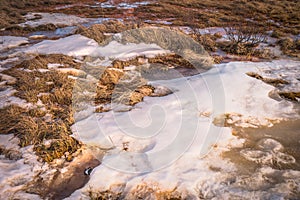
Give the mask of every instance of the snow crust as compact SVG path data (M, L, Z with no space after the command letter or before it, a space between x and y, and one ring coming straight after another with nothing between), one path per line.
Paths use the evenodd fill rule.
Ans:
M299 113L291 102L285 100L277 101L268 97L269 92L275 88L245 74L250 71L258 72L264 69L275 69L279 66L299 67L299 62L281 60L272 62L259 63L243 62L234 62L226 64L215 65L212 69L202 74L191 77L183 77L178 79L149 82L154 85L161 85L172 90L173 94L159 98L153 97L145 98L144 102L140 103L130 112L117 112L117 110L102 114L93 114L87 118L76 123L73 128L75 137L87 144L101 148L111 148L103 159L102 164L94 169L89 182L84 188L74 192L70 199L84 197L85 192L91 187L103 191L117 184L124 184L125 192L129 193L141 183L158 183L160 189L172 189L176 188L180 191L185 191L196 198L200 194L194 191L200 191L207 197L213 197L215 192L220 197L229 198L232 194L240 196L239 192L232 191L222 194L227 189L222 183L235 169L232 163L222 158L220 154L232 147L242 146L243 140L236 139L231 133L231 128L217 127L212 123L215 118L225 113L237 113L245 118L244 124L264 125L270 119L299 118ZM291 163L295 162L294 158L280 152L280 145L275 141L267 140L262 143L263 147L271 150L262 156L262 164L274 159L284 163ZM253 152L246 149L241 153L245 158L250 160L254 157L260 156L260 152ZM259 195L263 197L270 194L259 191ZM211 168L219 168L218 172L211 170ZM258 177L264 172L257 172ZM249 122L250 118L256 119ZM257 195L247 191L252 195Z

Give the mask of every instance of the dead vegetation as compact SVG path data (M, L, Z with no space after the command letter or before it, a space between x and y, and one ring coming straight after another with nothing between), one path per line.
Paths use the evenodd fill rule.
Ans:
M202 45L206 51L213 52L215 52L217 49L217 45L216 41L219 37L216 33L215 35L207 34L203 34L203 35L198 33L194 30L192 35L190 36Z
M22 108L13 104L0 110L1 116L0 130L2 134L13 134L20 139L19 146L24 147L30 145L34 145L34 150L41 159L46 162L52 162L54 159L63 157L65 154L72 155L81 145L78 141L70 137L71 131L70 127L74 122L72 106L73 92L75 80L68 78L68 74L62 73L55 69L43 71L38 70L47 68L48 63L55 63L60 64L59 68L80 68L79 64L74 61L71 57L53 54L55 55L39 55L30 60L25 61L10 69L3 71L3 74L14 77L17 80L8 84L18 91L14 95L23 99L35 105L33 108ZM113 100L128 105L132 106L142 101L145 96L151 96L154 92L155 88L147 83L142 77L137 77L133 79L124 69L125 66L130 66L131 64L142 65L146 58L136 58L131 61L117 61L113 62L113 67L109 67L99 74L99 80L97 85L96 96L94 100L97 104L101 105L109 103ZM181 63L186 64L181 58L174 55L160 57L148 59L150 63L158 62L163 64L172 63L176 64ZM103 112L108 110L102 109L97 110ZM69 161L73 158L67 157Z
M300 40L298 39L285 38L280 40L279 39L278 43L283 53L289 56L300 58Z
M124 186L122 185L114 185L108 189L106 190L100 191L94 190L96 189L90 188L87 192L87 194L91 200L104 200L109 199L111 200L130 199L134 200L143 199L168 200L181 200L186 198L183 198L181 193L179 191L178 192L176 186L174 189L166 190L160 188L156 184L148 183L141 183L127 193L124 192Z
M16 0L1 0L0 3L0 29L3 28L11 27L12 29L17 28L15 25L24 22L24 20L23 16L29 12L33 12L46 11L47 9L54 10L53 7L61 5L71 4L73 3L77 3L77 1L73 0L60 1L60 0L24 0L20 1ZM91 3L94 1L90 0L85 0L86 3ZM45 27L38 30L43 30L50 29Z
M2 73L15 77L17 82L11 84L17 91L14 95L34 104L41 100L42 105L35 108L23 108L13 105L1 109L1 125L0 129L2 134L13 134L20 139L19 146L24 147L30 145L34 145L34 149L37 155L45 162L50 162L57 158L61 158L66 153L72 155L82 145L76 140L68 135L72 134L70 127L74 122L71 106L72 100L72 92L74 81L68 78L67 74L60 73L54 70L42 72L36 70L47 68L47 64L52 62L62 64L66 67L80 67L69 57L58 55L49 55L47 56L38 56L29 61L25 61L13 68L7 70Z
M279 92L278 94L283 98L287 99L291 101L298 102L300 102L300 92Z
M56 122L54 121L46 121L44 117L46 113L39 110L29 109L31 110L25 109L15 105L11 105L0 109L1 117L1 126L0 126L2 134L13 134L19 138L19 146L24 147L30 145L34 145L34 149L36 153L43 161L47 162L51 162L56 158L60 158L67 152L71 154L75 152L80 146L79 142L73 138L69 136L71 132L68 124L61 120ZM47 145L43 144L48 141Z
M280 87L280 86L289 84L289 82L285 80L281 79L275 79L269 78L265 78L258 74L254 72L247 72L249 73L245 73L249 76L255 78L264 82L268 84L272 85L276 87Z
M154 184L141 183L131 190L128 195L128 198L131 199L137 200L138 199L146 199L165 200L179 200L183 199L182 195L181 193L177 191L177 187L176 187L172 189L168 190L161 189L158 185Z
M217 1L205 0L201 1L193 0L182 1L176 0L165 0L163 1L159 1L159 3L147 5L136 9L135 14L141 19L173 19L171 22L176 26L187 26L199 28L218 26L221 27L226 24L241 22L253 21L257 23L257 27L263 27L269 19L269 21L271 30L279 30L285 33L291 33L295 35L299 34L300 17L299 10L300 5L295 1L266 1L262 0L252 1L226 0L215 2Z
M143 74L150 72L147 72L154 69L150 68L141 67L146 63L152 64L157 69L164 67L168 70L170 68L189 68L193 69L195 67L180 56L175 54L170 54L166 55L159 55L155 57L151 58L141 57L136 57L132 59L124 61L120 60L116 60L112 62L112 67L106 68L104 72L100 74L100 78L97 87L95 101L96 105L110 103L112 100L124 104L132 106L142 101L145 96L151 96L154 92L155 88L152 86L147 84L147 81L141 76L133 79L124 69L129 66L133 65L137 67L137 70ZM99 107L98 111L103 112L108 111Z
M106 199L113 200L121 200L122 198L122 193L120 192L116 192L111 190L97 191L96 191L92 189L91 188L88 192L88 197L89 195L90 200L108 200Z
M33 70L38 69L48 69L47 65L50 63L60 64L59 68L72 68L79 69L81 65L80 63L74 61L74 57L73 59L72 57L60 54L51 54L47 55L38 55L33 58L34 59L26 60L16 66L17 68L21 68Z
M255 23L251 23L247 22L249 23L233 23L227 27L223 27L229 40L229 42L222 42L218 43L218 46L224 51L228 53L238 55L255 56L265 58L271 57L264 50L256 49L257 46L261 43L262 43L266 42L266 38L267 36L266 31L268 30L267 26L263 27L258 27Z
M258 74L254 72L247 72L249 73L245 73L249 76L255 78L264 82L280 89L282 89L284 85L287 85L291 83L283 79L277 79L269 78L265 78ZM290 91L275 91L275 94L280 96L280 97L290 101L297 102L299 102L300 100L300 92Z

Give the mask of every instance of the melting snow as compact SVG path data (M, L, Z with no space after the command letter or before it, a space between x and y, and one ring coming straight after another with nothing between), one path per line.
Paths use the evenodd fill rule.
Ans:
M48 24L61 25L65 25L70 26L82 23L84 23L88 22L88 19L82 18L76 16L63 14L61 13L30 13L26 15L25 16L26 20L29 20L25 22L20 24L19 25L23 27L27 26L36 27L42 25ZM36 16L41 16L41 19L40 17L36 19Z
M227 188L222 184L224 177L230 178L227 172L234 172L235 168L228 162L220 157L220 153L227 150L232 146L239 146L244 142L232 136L230 128L217 127L212 124L213 119L222 113L238 113L243 116L250 117L255 117L257 125L264 124L266 119L299 118L299 114L292 103L284 100L278 102L268 97L268 93L275 88L245 74L250 71L257 71L268 68L275 68L279 65L299 66L299 62L289 61L276 61L263 63L237 62L217 65L205 73L187 78L150 82L154 85L161 85L171 89L174 93L165 97L155 98L145 98L144 102L140 103L132 111L123 113L112 111L102 114L93 114L88 118L77 122L74 126L74 135L86 144L106 148L114 147L103 159L102 164L93 171L89 183L82 189L74 193L70 198L77 198L84 195L84 191L91 187L101 190L105 190L116 184L125 184L125 192L130 192L134 187L143 182L149 183L156 182L160 184L160 188L176 187L180 191L186 190L195 196L199 195L196 190L204 192L204 196L208 197L216 195L226 197L229 193L221 193ZM248 159L258 155L262 156L262 162L268 162L273 159L283 162L296 162L291 158L279 151L276 159L273 150L281 148L275 141L267 140L261 144L266 148L271 148L272 150L261 155L257 152L243 151L243 155ZM210 166L220 168L221 172L211 171ZM209 111L209 115L199 115L202 110ZM230 191L238 196L239 192ZM213 147L216 142L217 149Z
M4 51L3 50L15 47L17 47L23 44L27 44L29 43L27 38L23 37L9 36L0 36L0 51Z

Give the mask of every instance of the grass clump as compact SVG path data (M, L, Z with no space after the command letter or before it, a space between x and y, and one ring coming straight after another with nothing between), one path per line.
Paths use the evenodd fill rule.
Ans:
M49 62L63 64L64 66L77 67L71 58L60 55L50 55L48 56L37 56L31 61L26 61L15 67L2 72L17 79L11 84L17 91L15 95L33 104L33 108L24 108L14 105L8 106L0 110L1 115L0 130L2 134L13 134L19 138L19 146L24 147L33 144L35 153L45 162L51 162L57 158L61 158L66 152L70 155L78 150L82 144L70 136L72 132L70 127L74 122L72 106L72 93L74 80L68 78L68 75L54 70L43 72L38 71L37 69L45 68ZM41 101L42 105L36 105L34 104Z
M35 109L30 109L30 110L22 108L16 105L11 105L0 109L1 117L0 128L1 134L13 134L19 139L19 143L20 147L25 147L29 145L33 145L36 153L42 160L46 162L50 162L57 158L61 158L66 152L73 153L80 147L80 143L76 140L68 135L72 134L68 123L61 120L56 122L54 121L48 121L44 119L45 112ZM43 144L47 141L49 141L48 145Z
M287 99L291 101L298 102L300 101L300 92L279 92L278 94L283 98Z
M88 195L90 199L91 200L119 200L123 199L122 197L122 193L120 192L115 192L110 190L100 191L96 191L90 190L88 191Z
M165 200L180 200L184 199L181 193L177 191L177 187L173 188L175 189L165 190L164 190L158 187L160 186L144 183L143 183L139 185L132 189L128 195L129 199L146 199Z
M217 49L217 45L216 40L219 38L215 35L207 34L202 34L204 35L195 33L193 35L192 33L192 38L193 38L203 46L205 50L211 52L215 52Z
M278 43L283 53L289 56L300 58L300 40L298 39L285 38L280 40L279 39Z
M104 23L100 24L95 24L89 27L79 26L76 32L76 34L80 34L89 38L93 39L99 43L103 45L106 39L108 43L108 41L107 39L111 36L109 36L104 33L117 33L132 29L138 28L140 26L134 23L124 22L122 22L118 20L111 20L109 21L105 21Z
M51 54L47 55L38 55L33 58L34 59L26 60L16 66L16 68L22 68L31 70L40 69L47 69L48 67L48 63L53 63L62 65L58 67L63 68L72 68L79 69L80 67L80 63L75 62L73 58L72 57L60 54Z
M249 73L245 73L249 76L255 78L259 80L261 80L266 83L274 86L277 87L284 85L290 84L289 83L289 82L285 80L281 79L275 79L269 78L265 78L258 74L254 72L247 72Z
M221 49L229 53L238 55L257 56L264 54L266 52L261 52L260 50L254 49L261 43L266 42L266 38L267 36L266 34L267 28L263 27L260 27L252 23L247 22L249 23L234 23L230 25L228 26L230 27L224 27L224 29L228 38L230 42L224 43L220 43L224 46L220 45Z

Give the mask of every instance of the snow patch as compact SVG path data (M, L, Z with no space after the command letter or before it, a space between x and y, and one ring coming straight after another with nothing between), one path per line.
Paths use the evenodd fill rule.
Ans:
M28 44L29 43L27 38L23 37L9 36L0 36L0 51L1 51L11 48L17 47L24 44Z
M26 26L37 27L41 25L50 24L59 25L63 25L70 26L82 23L84 23L88 22L88 19L82 18L76 16L63 14L61 13L27 13L29 14L25 15L26 22L19 24L20 26L24 27ZM36 20L36 16L41 16L37 19Z

